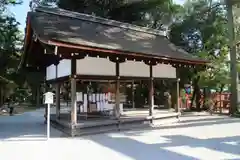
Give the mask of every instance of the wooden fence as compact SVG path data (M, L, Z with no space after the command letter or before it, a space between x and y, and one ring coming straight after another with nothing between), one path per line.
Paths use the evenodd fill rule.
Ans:
M210 96L213 103L212 103L215 110L217 110L221 111L223 109L229 109L230 103L230 93L212 93L214 94L210 94L212 95ZM190 96L186 96L186 98L185 96L186 100L184 104L180 98L180 105L182 109L189 109L191 105L191 100ZM203 104L204 98L202 94L201 97L200 103Z

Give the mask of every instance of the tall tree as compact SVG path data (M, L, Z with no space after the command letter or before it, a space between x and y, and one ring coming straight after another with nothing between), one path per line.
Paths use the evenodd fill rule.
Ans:
M79 1L73 0L33 0L34 2L38 1L39 4L46 5L53 3L57 3L57 6L61 8L77 12L85 13L116 20L120 21L139 25L157 29L161 29L165 28L171 23L174 18L176 20L175 13L181 11L181 6L174 4L172 0L139 0L135 1L117 0L77 0Z
M200 109L200 88L206 86L215 89L221 87L227 83L227 67L228 44L226 24L226 18L225 11L224 7L220 4L211 0L198 0L200 1L189 0L185 5L185 16L182 21L176 23L171 26L170 37L171 41L175 44L182 47L187 51L197 56L203 57L211 61L212 63L210 68L201 72L196 72L196 69L192 70L189 73L188 78L193 78L194 90L194 95L196 95L196 104L198 109ZM183 79L187 77L184 75Z
M236 38L237 51L238 57L240 54L240 5L238 4L239 5L235 5L233 8L234 20L235 34L236 34L235 38ZM240 72L240 67L238 68L239 70ZM239 56L238 59L240 58Z
M22 78L17 74L16 69L19 63L20 56L21 50L21 44L22 36L18 28L19 23L18 23L14 17L7 12L7 6L10 5L14 5L22 3L19 1L7 0L5 0L0 2L0 7L1 5L0 12L0 106L3 102L5 97L6 97L13 93L14 88L21 82Z

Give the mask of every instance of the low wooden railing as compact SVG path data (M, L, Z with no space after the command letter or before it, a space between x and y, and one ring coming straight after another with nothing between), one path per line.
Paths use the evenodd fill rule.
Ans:
M213 101L213 105L214 109L218 110L225 109L229 109L230 105L230 93L214 93L210 96L212 101ZM184 98L186 98L185 103L183 103L181 98L179 98L180 102L178 103L180 103L180 107L184 109L189 109L191 105L191 99L187 97ZM202 104L204 100L203 94L201 97L200 103Z

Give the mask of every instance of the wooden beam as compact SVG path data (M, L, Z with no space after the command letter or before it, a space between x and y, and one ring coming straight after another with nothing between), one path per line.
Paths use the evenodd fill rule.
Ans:
M47 112L48 108L47 110L47 106L45 103L44 107L45 105L44 114L44 118L45 118L44 122L46 125L47 121L47 115L48 113ZM46 93L48 90L48 84L47 86L46 81L44 78L44 82L43 85L44 85L43 89L43 93Z
M55 86L56 88L56 118L59 119L60 119L60 84L58 83L57 82Z
M30 18L28 15L27 17L26 32L24 46L24 55L27 51L27 50L29 43L31 41L30 38L31 40L32 31L31 27Z
M119 63L117 60L116 65L116 78L117 78L116 82L116 86L115 99L115 116L119 121L120 115L120 84L119 69Z
M180 90L179 86L180 82L180 79L177 79L176 84L176 97L177 95L176 101L177 99L176 105L175 112L179 113L180 111L180 98L179 100L180 96Z
M76 80L75 78L71 78L71 123L72 125L76 125L77 123L77 107L76 92Z
M73 58L71 60L71 74L70 78L71 76L70 80L71 82L70 81L71 85L71 121L72 127L77 124L77 106L76 91L76 60L77 59Z
M132 108L135 108L135 93L134 84L134 80L133 80L131 85L132 93Z
M107 53L114 54L114 56L122 55L126 55L135 57L139 57L153 59L167 61L171 62L170 61L183 63L190 64L195 64L193 65L199 64L201 65L209 63L208 61L202 60L189 60L173 58L164 56L160 56L148 55L141 53L136 53L125 51L119 50L105 49L101 48L93 47L82 45L77 45L69 43L59 42L61 41L51 40L47 41L42 39L38 39L43 43L44 43L48 45L52 45L60 47L69 48L68 50L73 50L71 49L80 50L84 50L93 52L98 53Z
M59 119L60 117L60 87L59 82L56 82L55 84L56 98L56 118ZM58 71L59 73L58 68L58 64L56 64L55 66L56 70L55 68L56 77L55 80L56 80L58 76Z
M40 105L40 93L41 83L40 81L37 85L36 92L36 106L39 107Z
M72 58L71 61L71 74L72 76L76 76L76 68L77 70L76 66L78 64L76 64L77 62L76 58Z
M153 67L151 63L149 66L150 70L149 85L149 116L152 116L153 115L154 103L154 90L153 75ZM152 121L151 122L152 124Z

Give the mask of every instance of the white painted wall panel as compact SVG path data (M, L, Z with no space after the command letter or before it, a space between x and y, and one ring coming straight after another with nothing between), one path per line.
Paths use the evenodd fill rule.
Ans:
M87 57L86 57L83 59L77 60L76 70L77 74L82 75L96 75L111 76L115 76L116 74L116 64L107 59L103 58Z
M46 80L51 80L56 78L56 66L54 65L52 65L46 68Z
M149 77L150 75L150 67L143 62L131 61L127 61L123 63L120 63L120 76L124 76L137 77Z
M170 65L162 64L158 64L154 66L153 67L153 77L160 78L176 78L176 68L175 68Z
M58 78L68 76L72 75L71 74L71 60L67 59L64 59L60 61L58 65L58 71L57 76Z

